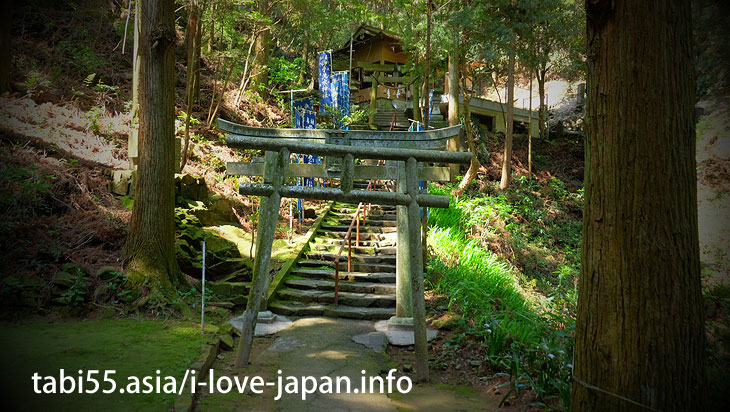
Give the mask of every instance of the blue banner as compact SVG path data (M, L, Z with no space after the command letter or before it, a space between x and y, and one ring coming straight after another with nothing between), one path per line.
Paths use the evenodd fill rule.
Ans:
M320 114L326 113L325 106L334 106L335 102L333 101L331 71L332 56L330 51L319 53L319 87L320 93L319 110Z
M316 114L313 109L313 104L310 98L302 99L294 102L295 120L295 127L301 129L316 129ZM300 156L303 163L312 164L319 164L320 160L319 156L305 154L305 155L297 155L297 162ZM314 186L314 178L304 178L303 181L304 186ZM301 209L300 199L298 203L298 208Z
M294 102L295 128L300 129L316 129L316 114L313 109L312 99L306 98Z
M348 72L344 71L342 72L337 72L332 74L332 94L335 105L338 111L343 116L350 116L350 94L348 78ZM336 127L342 128L342 123L337 121ZM349 126L344 128L349 131Z

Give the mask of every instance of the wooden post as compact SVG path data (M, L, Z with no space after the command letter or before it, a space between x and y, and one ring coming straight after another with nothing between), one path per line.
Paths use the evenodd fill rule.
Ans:
M264 178L264 182L272 184L274 191L270 196L261 196L260 208L261 212L257 228L256 251L252 280L246 307L243 317L242 331L235 364L235 368L241 368L248 364L258 313L262 309L268 289L270 280L269 271L269 266L276 225L278 219L281 196L279 192L284 180L284 171L289 159L289 152L287 148L282 148L278 153L272 152L266 152L266 160Z
M408 206L396 206L397 228L396 263L396 318L412 318L413 314L411 282L411 276L409 255L408 216ZM407 193L407 188L406 180L403 178L406 174L404 162L397 162L398 172L397 191L401 193Z
M409 256L411 265L414 336L414 341L416 360L415 365L417 381L421 383L429 381L427 335L425 320L425 309L423 267L423 259L421 247L420 208L416 198L419 192L417 160L411 156L405 163L407 194L411 196L411 201L408 207L409 249Z
M371 129L375 129L375 116L377 112L377 97L378 81L377 77L374 72L372 76L372 84L370 98L369 117L368 124Z

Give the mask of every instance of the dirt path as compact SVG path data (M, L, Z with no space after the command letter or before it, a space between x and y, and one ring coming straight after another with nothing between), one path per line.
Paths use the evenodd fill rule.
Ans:
M273 337L257 337L254 342L254 351L251 364L244 372L249 376L258 375L269 381L275 381L278 376L277 371L282 370L282 376L312 376L316 378L346 376L351 380L353 392L360 387L362 376L385 376L388 370L399 367L389 360L385 353L376 351L353 341L351 337L375 331L374 322L331 318L314 317L295 320L292 326ZM353 393L308 395L304 401L301 394L283 394L281 399L274 400L279 388L267 388L262 395L241 395L236 393L205 395L198 406L200 411L348 411L356 412L417 411L481 411L498 409L495 400L484 396L479 391L469 387L449 387L441 385L414 385L410 393L404 394L396 393L389 396L378 393L373 394ZM233 352L228 352L213 365L216 377L225 374L232 377ZM400 370L395 373L396 378L402 376Z

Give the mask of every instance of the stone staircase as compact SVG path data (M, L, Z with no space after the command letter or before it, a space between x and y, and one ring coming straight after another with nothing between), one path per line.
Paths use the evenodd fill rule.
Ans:
M360 224L360 243L355 247L355 227L352 232L352 252L351 271L347 271L347 250L345 236L357 208L357 204L336 203L324 219L302 258L297 262L268 306L272 312L285 315L342 317L358 319L387 319L395 315L396 299L396 215L394 206L372 206L365 225ZM334 260L342 244L346 244L340 259L338 306L334 306L335 268Z

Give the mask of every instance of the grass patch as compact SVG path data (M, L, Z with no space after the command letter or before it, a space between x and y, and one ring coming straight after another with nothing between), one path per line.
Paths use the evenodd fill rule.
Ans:
M455 335L455 340L464 339L464 335L473 335L484 346L484 360L495 370L509 377L505 398L528 387L533 388L540 399L553 404L558 400L567 408L569 402L574 323L575 293L571 278L577 274L570 269L572 255L564 253L557 267L569 267L554 275L549 268L531 267L541 280L541 290L535 288L538 279L525 275L524 270L503 256L490 251L489 245L495 235L510 237L508 245L513 248L521 245L540 250L558 250L570 245L558 243L551 231L572 222L547 223L544 233L530 229L538 221L548 221L557 215L551 200L533 193L534 187L522 192L514 191L489 197L479 193L457 199L452 198L450 209L432 209L429 217L430 229L428 241L433 253L427 267L427 285L435 292L448 297L450 310L464 313L465 333ZM447 195L449 188L433 186L431 193ZM571 242L579 241L579 237L570 230ZM547 193L555 193L555 188L549 187ZM579 245L572 243L573 250L579 250ZM447 346L460 343L447 341ZM515 251L513 261L520 255ZM567 196L561 192L556 198Z
M1 347L4 371L1 382L6 394L6 405L11 410L55 410L156 411L165 410L174 402L174 394L119 394L118 389L127 385L129 376L157 376L155 371L160 370L160 376L175 376L179 382L190 363L199 356L201 344L207 340L207 336L201 335L199 326L191 322L176 321L126 320L110 320L50 323L46 321L35 321L19 324L2 324ZM64 374L78 378L78 371L99 370L103 372L95 377L102 381L104 370L117 370L113 376L117 384L117 391L112 394L63 394L47 395L33 393L33 373L59 378L59 369L64 369ZM111 384L102 382L101 389L107 390ZM84 388L91 389L94 385L85 383Z

